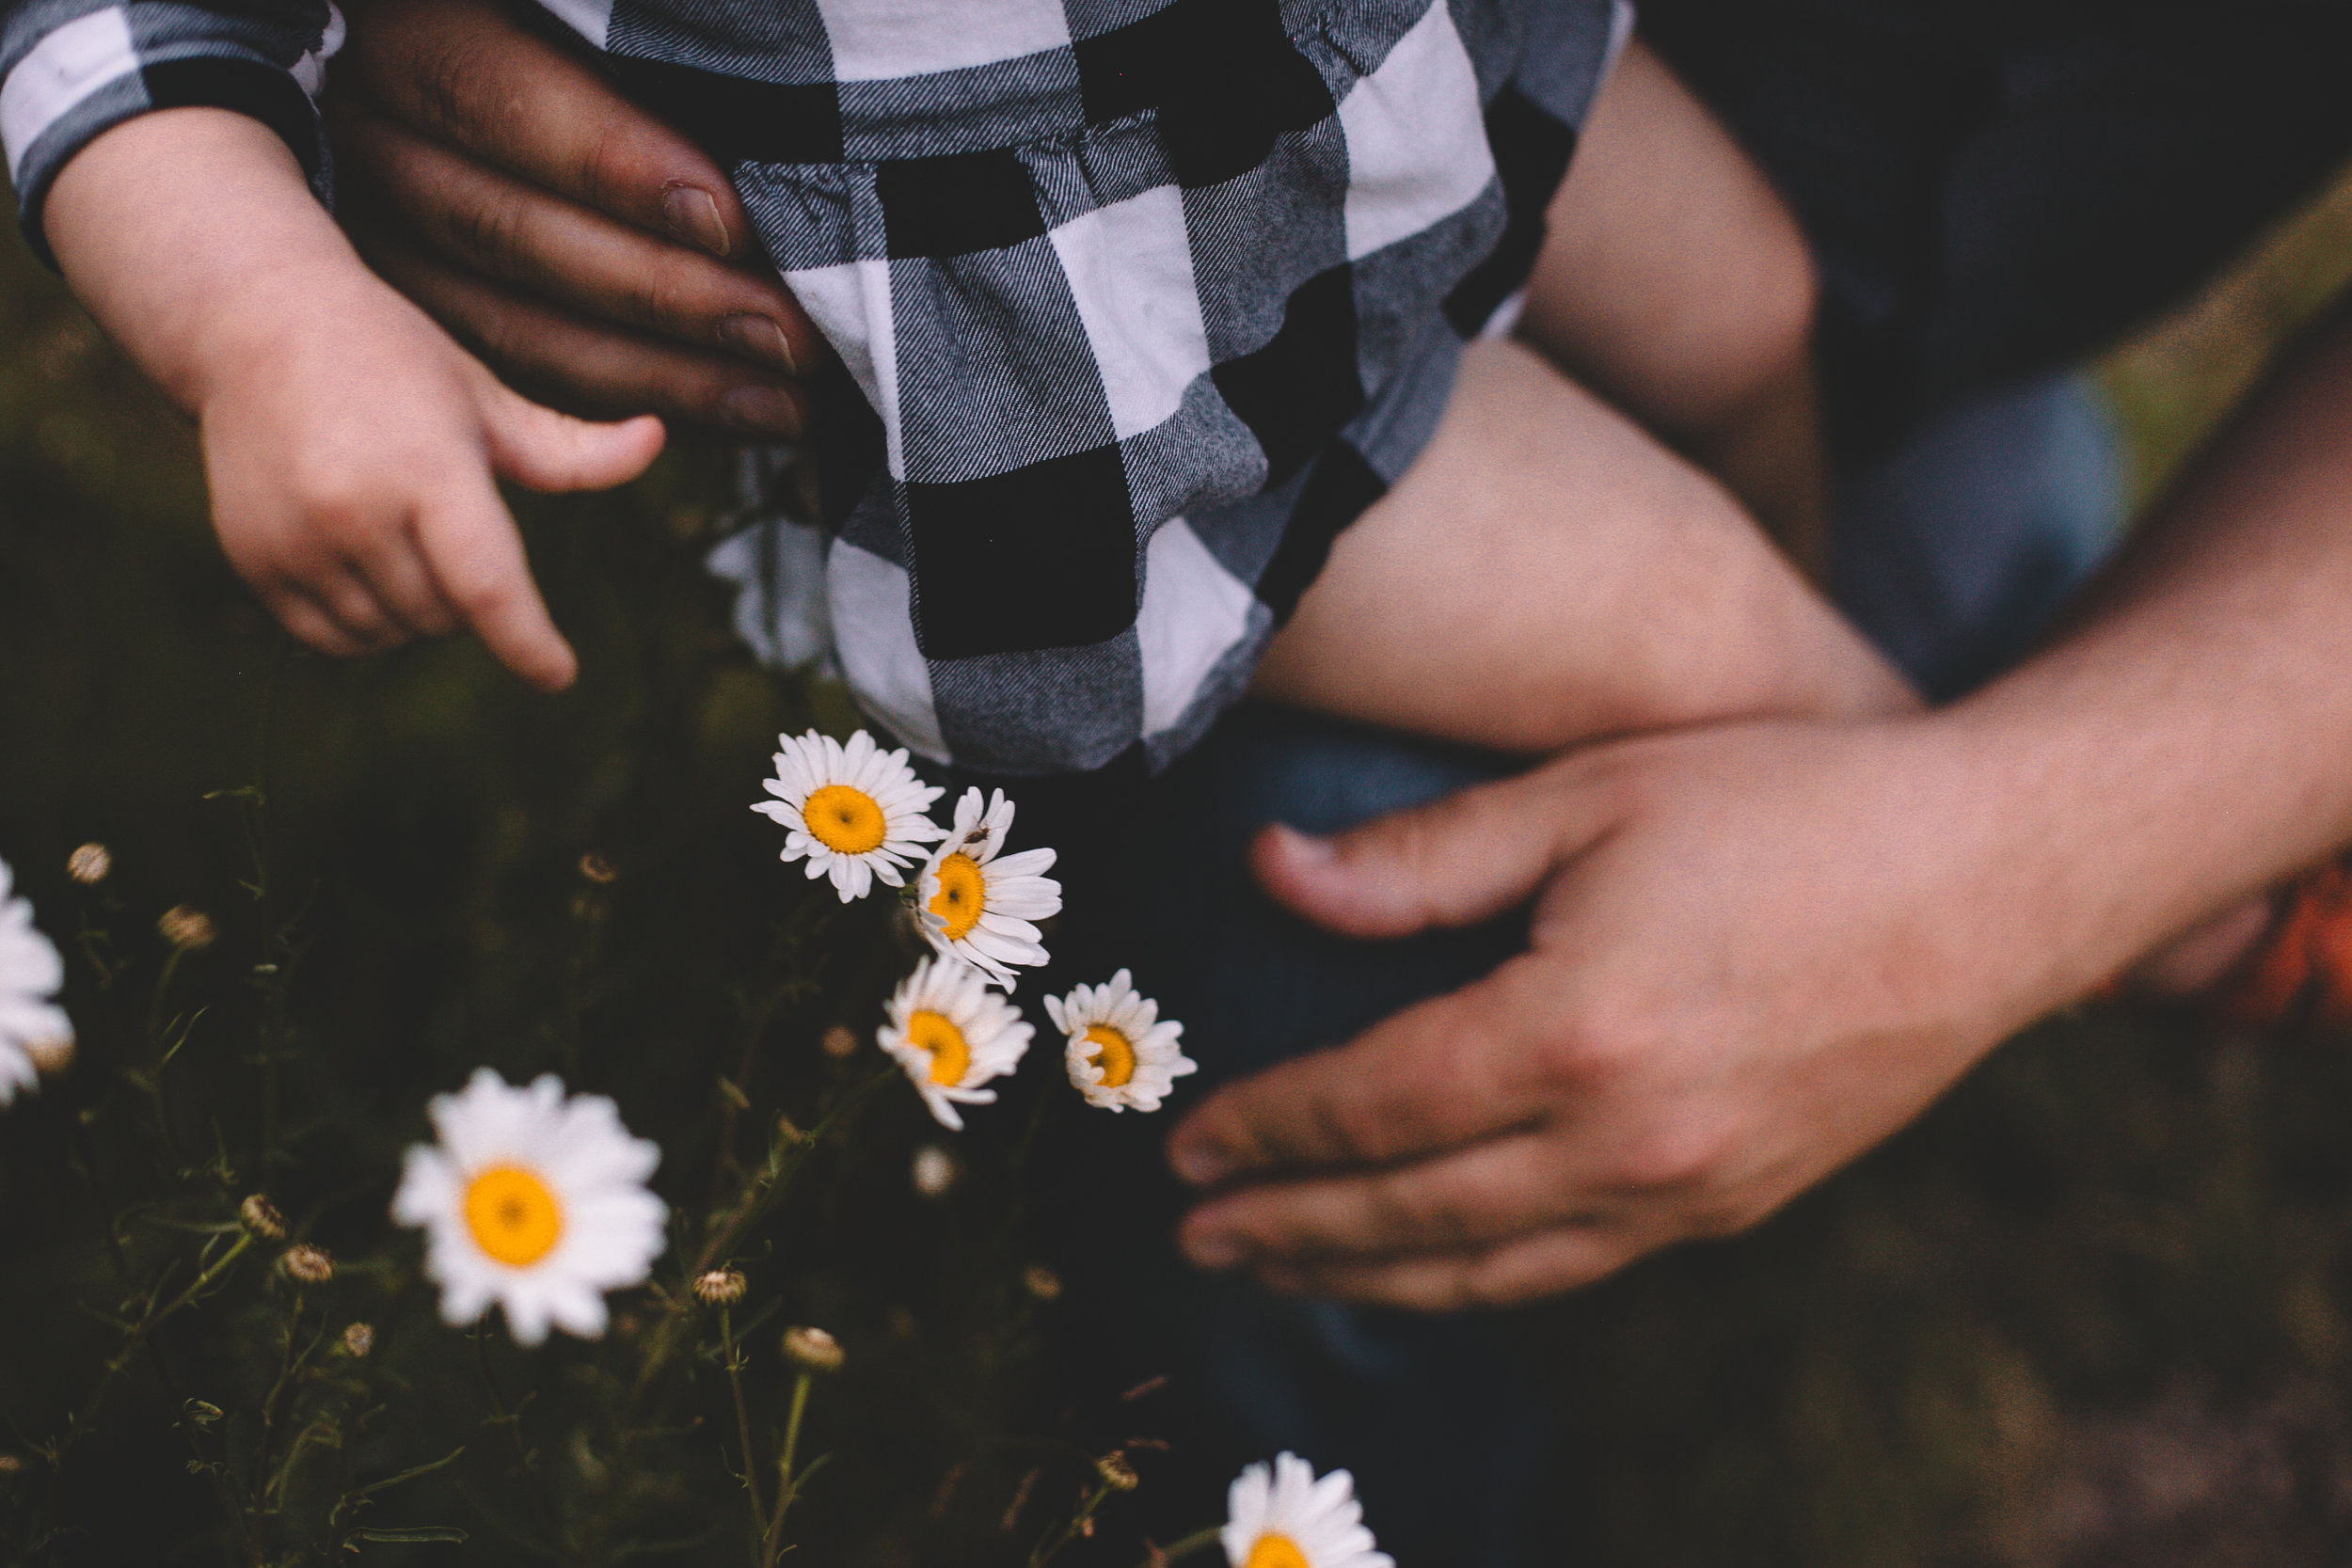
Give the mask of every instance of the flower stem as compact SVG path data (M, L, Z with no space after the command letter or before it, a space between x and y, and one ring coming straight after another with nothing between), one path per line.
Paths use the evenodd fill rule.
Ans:
M1070 1542L1087 1531L1092 1516L1114 1488L1107 1479L1097 1483L1059 1532L1042 1539L1028 1560L1027 1568L1041 1568Z
M753 1442L745 1395L740 1375L744 1364L732 1335L730 1309L721 1307L720 1323L725 1368L734 1402L742 1457L744 1483L748 1493L752 1514L754 1539L763 1551L768 1531L768 1517L757 1477L757 1463Z
M799 1437L814 1373L804 1370L798 1373L788 1417L783 1453L779 1463L779 1494L774 1515L765 1529L762 1546L761 1568L772 1568L782 1551L782 1528L787 1511L796 1496L795 1465Z
M195 1280L162 1308L146 1313L132 1326L117 1354L104 1365L99 1384L90 1395L68 1440L88 1428L113 1381L131 1364L162 1323L199 1298L217 1281L253 1243L253 1233L243 1232L212 1265L200 1272Z
M707 1239L685 1277L690 1281L717 1265L737 1237L761 1221L779 1203L808 1156L886 1083L903 1075L895 1065L848 1092L807 1132L774 1148L765 1166L747 1184L736 1206ZM676 1352L692 1297L690 1288L674 1295L658 1323L625 1407L624 1431L634 1430L656 1381Z
M1136 1568L1161 1568L1219 1543L1223 1527L1212 1525L1182 1538L1167 1546L1158 1548L1153 1555L1137 1564Z

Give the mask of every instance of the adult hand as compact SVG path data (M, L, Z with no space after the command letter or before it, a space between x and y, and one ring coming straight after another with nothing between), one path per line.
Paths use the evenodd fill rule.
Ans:
M1479 983L1395 1015L1349 1043L1229 1085L1194 1112L1170 1139L1175 1169L1197 1185L1229 1184L1187 1216L1180 1240L1201 1266L1252 1265L1271 1287L1430 1309L1519 1301L1589 1283L1660 1245L1749 1226L1904 1124L2005 1034L2093 983L2154 934L2065 913L2085 901L2058 895L2052 862L2017 839L2034 820L2039 774L1989 778L1986 752L1932 719L1728 725L1604 745L1325 842L1270 828L1252 847L1257 875L1279 901L1341 934L1372 940L1480 921L1535 895L1530 950Z
M606 413L648 413L757 436L798 434L806 409L797 374L827 351L806 317L763 263L731 184L705 154L616 92L586 61L528 32L491 0L363 0L348 7L351 36L334 63L327 109L339 170L341 215L371 264L510 379L577 407Z

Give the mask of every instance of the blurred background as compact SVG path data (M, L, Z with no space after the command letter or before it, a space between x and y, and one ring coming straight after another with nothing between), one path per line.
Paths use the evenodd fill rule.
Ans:
M700 567L731 503L725 453L676 453L624 493L530 505L525 518L548 596L583 655L583 680L561 699L530 698L465 642L340 666L289 650L213 547L192 436L17 244L0 245L0 852L60 943L155 960L152 911L198 904L250 946L299 924L301 1028L343 1086L327 1136L373 1158L410 1131L419 1062L460 1040L494 1065L539 1060L584 963L579 857L594 849L618 868L590 1028L648 1051L732 1017L731 977L755 966L785 873L744 806L779 730L849 719L838 694L761 670L732 632L731 594ZM2324 1564L2352 1558L2352 1054L2340 1040L2226 1037L2174 1015L2055 1019L2005 1048L1917 1126L1750 1236L1676 1253L1508 1325L1573 1422L1577 1451L1551 1482L1578 1560L1611 1564ZM2343 180L2273 232L2202 297L2093 367L2123 434L2135 499L2149 498L2352 272L2352 180ZM58 1354L98 1343L60 1302L90 1247L64 1175L71 1151L16 1117L0 1136L0 1435L42 1427ZM1015 1356L977 1374L931 1372L944 1423L1021 1403ZM898 1297L949 1314L967 1276L910 1265ZM67 853L103 840L119 867L101 901L66 879ZM952 1239L907 1207L908 1257ZM76 1017L132 1006L96 993L77 962ZM791 1026L805 1045L834 1019L820 1002ZM265 850L267 896L235 896ZM870 978L843 981L841 1013L865 1001Z

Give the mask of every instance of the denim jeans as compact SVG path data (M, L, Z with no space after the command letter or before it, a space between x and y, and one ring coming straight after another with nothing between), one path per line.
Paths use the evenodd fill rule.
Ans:
M1371 1528L1406 1568L1502 1568L1561 1560L1540 1513L1561 1416L1519 1355L1506 1317L1480 1312L1438 1318L1271 1297L1242 1277L1200 1275L1177 1260L1168 1240L1185 1199L1157 1158L1168 1125L1218 1083L1349 1038L1392 1011L1478 979L1524 944L1518 919L1377 944L1340 940L1276 909L1248 879L1243 850L1266 821L1329 833L1504 774L1508 765L1488 754L1248 704L1222 720L1205 741L1101 826L1093 846L1065 859L1070 909L1095 911L1081 927L1066 924L1039 993L1126 964L1184 1030L1201 1074L1180 1082L1166 1118L1091 1117L1049 1155L1067 1207L1054 1230L1095 1239L1065 1260L1089 1321L1118 1326L1106 1338L1152 1351L1126 1368L1138 1376L1172 1370L1189 1417L1162 1497L1173 1529L1215 1506L1215 1486L1242 1461L1285 1449L1355 1473ZM1835 562L1847 610L1916 679L1939 692L1957 689L2022 650L2114 538L2119 472L2111 434L2088 383L2065 376L1963 409L1852 486L1836 527Z

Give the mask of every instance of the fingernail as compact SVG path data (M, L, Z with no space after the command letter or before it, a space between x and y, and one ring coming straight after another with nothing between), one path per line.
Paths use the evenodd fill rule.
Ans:
M790 397L780 388L763 386L745 386L725 393L720 404L721 416L729 423L755 432L791 436L798 434L799 422L796 408Z
M727 316L719 324L719 334L723 341L739 351L780 366L787 373L794 373L797 369L787 337L777 323L765 316L744 313Z
M1180 1178L1189 1183L1200 1186L1212 1185L1224 1179L1232 1168L1232 1162L1223 1151L1212 1146L1193 1146L1179 1151L1174 1157L1174 1164Z
M691 185L675 184L669 187L663 198L664 221L675 235L719 257L725 258L730 252L729 238L717 203L709 192Z

